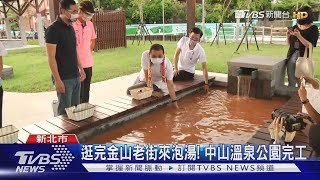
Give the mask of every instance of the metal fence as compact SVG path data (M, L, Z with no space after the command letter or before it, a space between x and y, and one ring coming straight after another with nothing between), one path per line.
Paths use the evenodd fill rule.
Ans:
M106 49L110 49L120 47L126 47L126 26L125 21L126 21L124 12L122 11L102 11L97 13L96 13L93 19L93 21L97 34L97 39L95 49L95 51Z

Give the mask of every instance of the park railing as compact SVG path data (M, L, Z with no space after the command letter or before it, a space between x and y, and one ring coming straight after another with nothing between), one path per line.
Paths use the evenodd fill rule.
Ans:
M151 36L151 40L163 40L163 34L165 35L164 38L167 41L178 41L182 36L186 35L186 29L185 24L168 24L164 25L158 24L146 24L148 31ZM286 44L287 42L286 35L287 27L275 26L272 25L268 26L260 26L253 24L257 40L259 43L282 44ZM220 31L216 39L217 42L224 41L224 36L228 42L240 42L245 33L246 29L245 23L241 23L238 30L239 34L237 37L237 30L236 23L224 23L224 35L222 29ZM206 42L211 42L217 34L219 26L219 24L215 23L205 23L205 29L203 30ZM140 34L137 31L137 25L127 25L126 29L127 35L127 39L131 40L136 39L135 34ZM247 36L249 42L254 42L254 38L252 28L249 28ZM202 29L202 25L198 23L195 25L201 29ZM314 24L320 27L320 23L316 23Z
M93 21L97 34L97 38L96 42L95 51L120 47L126 47L126 23L125 25L126 20L125 15L123 11L99 11L101 12L96 13L93 19Z

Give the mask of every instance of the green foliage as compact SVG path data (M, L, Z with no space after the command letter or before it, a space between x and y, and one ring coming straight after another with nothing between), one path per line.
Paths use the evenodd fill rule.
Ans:
M320 11L320 4L319 0L296 0L292 1L286 0L279 0L275 3L272 3L272 0L209 0L205 0L205 6L206 22L219 22L221 19L225 22L235 22L234 14L236 10L250 9L252 11L274 10L283 11L288 11L291 13L296 10L298 2L298 7L305 5L309 6L316 10ZM141 8L138 8L143 1L143 15L145 23L162 23L162 0L100 0L101 7L105 10L112 10L121 9L125 11L127 24L135 24L140 22L140 12ZM174 0L165 0L165 23L186 23L186 4L184 1ZM197 22L202 22L202 5L197 3L196 8L196 18ZM97 6L97 0L92 0L95 6ZM226 8L229 2L230 1L230 5L229 8Z

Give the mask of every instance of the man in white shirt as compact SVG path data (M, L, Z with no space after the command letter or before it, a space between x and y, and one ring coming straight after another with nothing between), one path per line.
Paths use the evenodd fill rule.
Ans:
M153 87L154 93L153 91L153 96L160 96L159 91L166 91L168 89L170 96L175 107L178 107L176 97L175 90L173 82L173 68L172 64L169 59L165 55L163 46L159 44L153 44L149 50L143 52L141 59L141 66L142 68L136 81L133 86L129 87L126 94L130 95L130 90L142 87L146 87L149 83ZM152 76L149 76L149 72L150 74ZM166 84L167 89L165 87Z
M2 110L3 98L3 94L2 79L3 63L3 59L1 58L7 54L7 52L5 48L1 42L0 43L0 128L2 128Z
M195 71L195 67L199 61L202 65L203 74L205 82L205 89L206 93L209 89L208 82L208 74L206 62L206 57L204 49L203 49L199 43L203 33L200 29L195 27L196 28L193 28L189 35L189 37L182 37L178 43L178 46L175 53L174 60L174 81L192 80L194 77Z

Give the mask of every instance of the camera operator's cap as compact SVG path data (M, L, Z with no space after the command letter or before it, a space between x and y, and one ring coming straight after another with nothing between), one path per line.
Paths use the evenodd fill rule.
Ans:
M87 14L93 16L95 12L94 9L93 4L89 1L86 0L86 1L81 2L80 5L80 9L86 13Z

